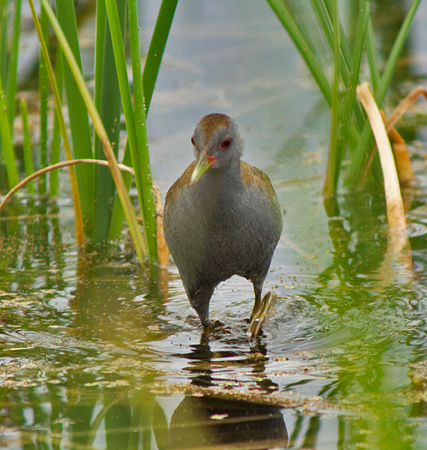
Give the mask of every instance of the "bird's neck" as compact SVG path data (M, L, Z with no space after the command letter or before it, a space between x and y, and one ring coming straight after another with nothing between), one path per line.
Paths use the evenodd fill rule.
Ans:
M202 176L195 186L194 193L198 201L205 203L206 207L216 208L222 205L229 205L235 198L239 196L244 188L244 185L242 180L240 167L241 161L238 159L228 166L224 168L210 169Z

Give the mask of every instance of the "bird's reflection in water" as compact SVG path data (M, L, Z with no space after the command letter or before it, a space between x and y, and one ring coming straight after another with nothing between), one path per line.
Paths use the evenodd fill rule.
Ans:
M242 443L250 443L250 447L246 446L243 448L257 449L286 448L288 439L285 423L279 407L266 405L261 405L243 401L223 399L219 398L186 396L172 415L170 426L170 449L196 449L222 446L226 444L228 449L233 444L241 448Z
M221 394L210 397L208 390L205 396L198 391L196 395L187 395L173 413L170 424L169 433L169 448L174 449L231 448L243 448L254 449L287 448L288 436L285 422L279 406L261 404L243 400L225 398L221 398ZM189 370L194 373L191 384L202 387L218 387L219 383L213 379L213 360L214 354L209 347L209 335L204 334L199 344L194 346L190 354L184 356L189 359ZM276 388L275 383L268 379L263 371L266 358L252 358L250 353L245 365L252 368L258 389L270 392ZM254 349L257 355L265 356L266 348L259 345ZM215 359L219 356L215 351Z

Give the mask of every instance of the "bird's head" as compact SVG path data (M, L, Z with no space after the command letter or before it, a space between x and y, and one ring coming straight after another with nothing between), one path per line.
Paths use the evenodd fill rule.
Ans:
M226 115L215 113L203 117L197 125L194 133L191 139L193 145L197 163L191 178L191 184L195 183L208 169L222 169L232 166L234 162L239 160L243 152L244 142L239 133L236 125L233 119Z

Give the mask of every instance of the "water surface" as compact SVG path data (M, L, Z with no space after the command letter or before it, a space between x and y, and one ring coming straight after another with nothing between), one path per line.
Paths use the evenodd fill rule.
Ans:
M174 265L156 275L140 268L124 245L80 251L76 248L68 182L64 175L60 198L51 202L23 198L10 206L0 222L0 447L11 449L135 449L196 448L424 449L427 441L426 370L427 179L425 175L425 116L407 118L401 131L414 154L417 186L407 197L412 268L387 254L387 223L382 192L341 193L335 202L324 203L321 194L328 142L329 114L303 63L264 1L180 1L149 115L150 146L154 179L163 194L192 160L190 138L195 125L204 114L221 111L235 117L246 143L245 160L265 170L272 179L285 214L285 225L264 290L274 289L280 299L260 338L249 341L246 332L253 303L252 285L237 276L219 286L211 303L211 317L224 325L205 335L188 301ZM415 56L401 61L390 99L394 99L426 78L425 54L427 7L421 7L405 54ZM377 17L379 40L398 25L399 8L395 6L388 15ZM144 37L151 33L158 2L146 2L142 7Z

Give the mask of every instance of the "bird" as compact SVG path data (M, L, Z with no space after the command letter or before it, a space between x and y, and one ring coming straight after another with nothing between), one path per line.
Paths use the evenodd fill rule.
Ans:
M233 119L225 114L213 113L203 117L197 125L191 140L196 160L191 163L177 181L171 186L166 195L163 216L164 236L171 255L177 267L190 303L198 315L204 328L209 328L209 305L216 286L236 274L247 279L253 284L255 300L251 318L261 307L261 297L263 285L271 263L272 257L281 235L283 226L283 213L275 191L268 176L261 170L241 160L244 147L244 142Z

